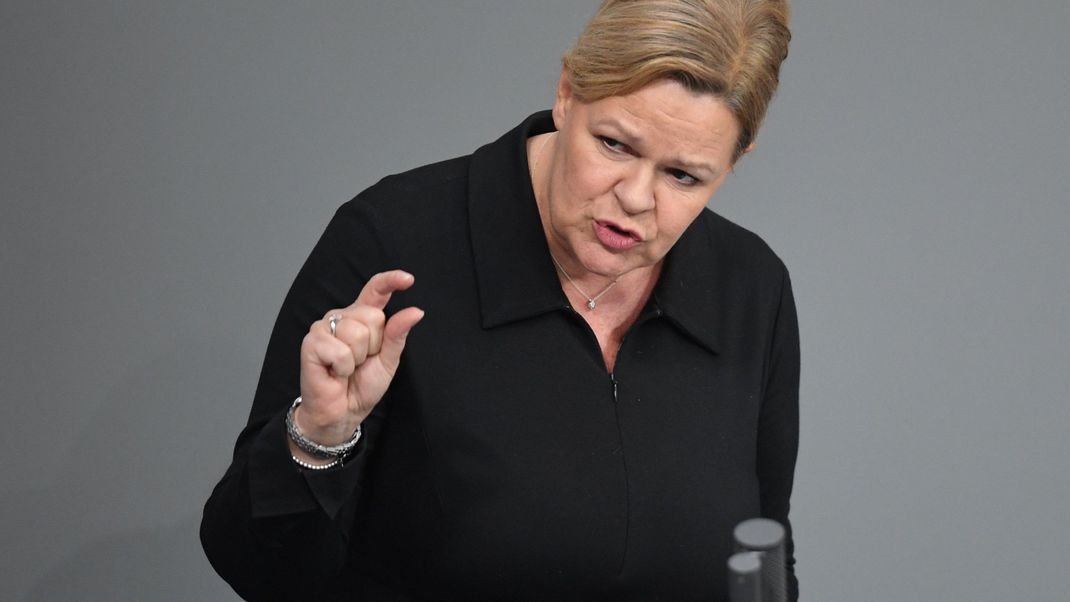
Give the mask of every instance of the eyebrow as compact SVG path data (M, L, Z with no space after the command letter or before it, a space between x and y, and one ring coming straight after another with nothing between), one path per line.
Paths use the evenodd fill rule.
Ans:
M704 171L716 178L719 173L719 171L714 167L703 162L692 161L684 158L676 158L672 163L688 170L699 170Z
M678 156L671 158L669 164L688 171L695 170L700 170L706 172L715 178L720 174L720 171L713 166L704 162L689 159L685 157ZM629 145L643 144L643 137L621 121L611 117L606 117L596 121L595 123L614 127L620 131L624 137L628 138Z

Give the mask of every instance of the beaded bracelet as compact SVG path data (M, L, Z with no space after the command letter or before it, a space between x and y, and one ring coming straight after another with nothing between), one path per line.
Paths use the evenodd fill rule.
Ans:
M318 465L307 463L296 456L291 454L293 461L300 467L309 470L317 471L326 470L337 466L341 464L341 459L337 458L333 461L324 465Z
M341 444L333 446L326 446L313 441L304 436L298 428L294 419L294 413L296 409L302 402L302 397L298 396L288 410L285 421L288 435L298 448L314 457L322 459L335 459L339 461L350 453L356 446L361 436L362 432L359 425L349 440Z

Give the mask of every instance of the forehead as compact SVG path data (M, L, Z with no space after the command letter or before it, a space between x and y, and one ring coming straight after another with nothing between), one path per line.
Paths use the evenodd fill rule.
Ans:
M586 113L588 126L615 129L617 135L628 139L623 141L645 153L676 156L675 159L705 163L718 168L730 165L740 131L736 118L721 99L711 94L694 92L672 80L660 80L628 95L614 96L588 103Z

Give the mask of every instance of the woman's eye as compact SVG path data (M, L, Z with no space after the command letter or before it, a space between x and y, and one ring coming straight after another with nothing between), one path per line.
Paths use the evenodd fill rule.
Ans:
M624 144L612 138L604 136L599 137L604 146L610 150L615 151L622 152L626 150L626 148Z
M690 186L700 183L698 179L684 171L677 169L669 169L668 171L669 175L679 183L685 185Z

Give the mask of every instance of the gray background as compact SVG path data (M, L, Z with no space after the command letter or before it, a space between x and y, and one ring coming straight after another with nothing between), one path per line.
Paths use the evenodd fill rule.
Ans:
M228 462L232 440L244 423L271 324L290 281L337 205L388 173L471 151L551 102L560 57L596 5L592 0L383 2L8 0L0 4L0 252L3 432L0 442L0 600L235 600L201 554L196 534L201 505ZM794 41L779 94L758 143L711 205L764 236L792 268L803 334L802 441L793 514L805 601L1066 600L1065 564L1070 555L1070 447L1066 345L1070 338L1070 203L1070 122L1065 115L1070 84L1070 4L1065 0L823 0L794 6Z

